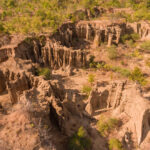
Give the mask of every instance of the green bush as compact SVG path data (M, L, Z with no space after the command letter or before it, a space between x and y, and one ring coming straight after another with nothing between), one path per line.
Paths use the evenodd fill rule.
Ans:
M91 55L90 54L89 63L93 63L95 58L95 56Z
M117 46L112 45L114 46L112 46L108 48L107 49L109 59L113 60L117 58L118 57L118 53L116 47Z
M92 89L92 87L87 85L84 85L82 89L82 92L88 95L90 95L90 93Z
M114 66L107 64L106 63L103 67L104 70L107 71L112 71L112 67Z
M96 62L94 62L95 56L91 55L90 54L89 63L89 67L92 68L96 68Z
M134 48L135 47L134 42L131 38L130 40L127 40L126 43L128 46Z
M114 118L111 118L107 120L107 119L103 117L101 118L100 119L97 123L97 126L98 130L102 136L106 136L109 132L118 127L119 123L119 120Z
M142 56L139 50L135 50L131 55L132 57L136 57L140 59L142 59Z
M39 33L44 32L52 31L55 32L58 27L64 22L70 18L73 22L84 19L87 19L85 13L79 10L89 9L89 10L94 18L98 12L94 10L94 6L116 7L130 7L134 8L135 12L133 14L119 13L117 15L121 17L125 18L129 21L148 20L150 20L150 9L149 11L150 1L140 2L129 0L124 1L116 0L109 0L105 1L95 0L76 0L78 1L70 0L19 0L1 0L0 5L1 10L2 8L2 12L0 15L1 20L7 32L12 33L22 33L27 34L31 32ZM78 11L80 13L75 13Z
M143 86L147 84L147 82L141 70L139 69L141 68L135 67L133 71L130 73L130 77L129 78L134 81L137 81L139 84L143 85Z
M132 18L134 21L135 22L142 20L150 20L150 12L147 8L146 10L146 7L142 6L142 7L138 9L133 13Z
M38 76L44 76L46 80L50 80L51 74L51 72L49 68L38 68L36 72Z
M88 82L92 84L93 83L95 79L95 75L91 74L88 76Z
M150 52L150 41L146 41L142 43L140 47L142 49L146 52Z
M146 4L147 8L150 8L150 0L147 0Z
M101 63L103 64L98 64L98 67L96 68L104 69L106 71L111 71L116 72L120 74L125 77L129 77L130 75L130 70L126 69L127 68L122 68L118 66L113 66L109 64L107 64Z
M146 66L150 67L150 60L149 59L145 61Z
M121 36L121 41L124 43L128 40L132 39L131 38L129 34L125 34Z
M131 33L133 34L124 34L121 38L122 43L125 43L132 47L133 47L136 41L140 39L140 38L139 34L135 33Z
M89 64L89 67L92 68L96 68L96 62L93 62Z
M110 0L105 2L105 6L110 7L121 7L121 4L119 0Z
M123 150L123 146L121 142L117 139L115 138L113 138L109 140L109 150Z
M97 63L96 68L99 69L103 69L105 64L103 63Z
M125 77L129 77L130 75L130 71L128 69L122 68L115 66L114 66L110 69L113 71L119 73L123 76Z
M132 40L135 41L139 40L140 39L140 35L137 33L132 33L131 36Z
M71 150L90 150L91 146L91 142L89 138L87 137L85 129L82 127L81 126L78 130L77 134L76 132L72 137L71 136L68 142L68 149Z
M1 22L0 25L0 33L4 32L5 29L4 28L3 24Z
M10 8L14 8L16 6L17 2L16 0L2 0L3 2L2 3L4 7Z

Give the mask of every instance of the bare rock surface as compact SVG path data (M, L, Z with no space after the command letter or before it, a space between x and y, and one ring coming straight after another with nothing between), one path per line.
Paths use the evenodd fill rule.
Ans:
M150 104L149 100L144 98L142 94L141 89L139 85L127 83L126 81L114 81L111 83L104 81L105 82L97 83L97 85L93 89L90 94L86 108L86 110L89 114L93 116L106 111L111 111L112 115L113 116L118 118L124 115L124 117L129 118L129 121L124 125L128 130L132 132L137 139L136 139L139 146L146 138L149 138L149 133L150 127L149 120ZM150 145L148 143L145 145ZM119 132L123 132L123 129L122 131ZM124 132L126 131L125 129Z

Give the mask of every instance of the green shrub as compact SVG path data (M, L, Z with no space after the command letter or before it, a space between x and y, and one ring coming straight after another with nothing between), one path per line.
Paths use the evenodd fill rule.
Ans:
M136 57L140 59L142 58L142 56L139 50L135 50L131 55L133 56L131 57Z
M124 67L125 63L122 59L121 64L122 65L123 65Z
M134 81L136 81L140 84L144 86L144 84L145 86L147 82L141 70L139 69L141 68L135 67L133 71L130 73L130 77L129 78Z
M91 55L90 54L89 63L89 67L92 68L96 68L96 62L94 62L95 56Z
M92 68L96 68L96 64L97 63L93 62L89 64L89 67Z
M121 7L121 4L119 0L110 0L105 2L105 6L110 7Z
M3 6L8 8L12 8L16 6L17 2L16 0L3 0Z
M139 34L135 33L131 33L133 34L124 34L121 38L122 43L125 43L132 47L133 45L134 47L134 43L138 40L140 39L140 38Z
M80 10L89 9L93 17L95 17L97 13L93 6L117 7L130 7L134 8L135 12L132 13L134 14L118 13L117 15L122 18L122 17L127 19L128 21L149 20L150 20L150 12L149 10L150 2L148 1L143 2L130 0L123 1L117 0L109 0L105 1L95 0L76 0L78 1L70 0L16 0L1 0L0 5L1 10L2 8L2 15L0 15L1 20L4 24L4 28L7 29L7 32L12 33L22 33L27 34L31 32L35 32L38 33L51 31L55 32L58 27L64 22L69 19L70 19L74 22L79 20L86 19L86 15L83 11L79 11ZM79 13L74 13L78 11Z
M150 41L146 41L142 43L140 47L142 49L146 52L150 52Z
M76 132L72 137L71 136L68 142L68 149L71 150L90 150L91 146L91 142L89 138L87 137L85 129L82 127L81 126L78 130L77 134Z
M90 54L89 63L93 63L95 58L95 56L91 55Z
M135 41L139 40L140 39L140 35L137 33L132 33L131 36L132 40Z
M4 32L5 29L4 28L3 24L1 22L0 25L0 33Z
M147 0L146 4L147 8L150 8L150 0Z
M149 59L145 61L146 66L150 67L150 60Z
M107 119L103 117L102 116L98 122L97 121L97 126L98 130L102 136L106 136L109 132L118 127L119 123L119 120L115 119L116 118L111 118L107 120Z
M49 80L51 76L51 72L49 68L38 68L36 72L38 76L44 76L46 80Z
M150 14L149 10L144 7L140 7L142 8L138 9L133 13L132 18L135 22L142 20L150 20Z
M109 59L113 60L117 58L118 57L118 53L116 47L117 46L112 45L114 46L112 46L108 48L107 49Z
M134 46L135 48L134 43L134 42L131 38L130 40L127 40L126 43L128 46L133 48Z
M127 69L123 68L119 70L118 73L119 73L123 76L125 77L129 77L130 75L130 71Z
M90 95L90 93L92 89L92 87L87 85L84 85L82 89L82 92L88 95Z
M129 70L124 68L120 68L119 66L112 66L111 69L113 71L119 73L123 76L125 77L129 77L130 75L130 71Z
M103 66L103 69L106 71L112 71L112 65L106 64Z
M132 39L131 38L129 34L125 34L121 36L121 41L124 43L128 40Z
M123 76L125 77L129 77L130 75L130 70L123 68L122 68L118 66L113 66L109 64L102 64L104 63L100 64L97 66L101 68L99 69L104 69L106 71L111 71L119 73Z
M117 139L115 138L113 138L109 140L109 150L123 150L123 146L121 142Z
M103 63L97 63L96 68L99 69L103 69L105 64Z
M92 84L93 83L95 79L95 75L91 74L88 76L88 82Z

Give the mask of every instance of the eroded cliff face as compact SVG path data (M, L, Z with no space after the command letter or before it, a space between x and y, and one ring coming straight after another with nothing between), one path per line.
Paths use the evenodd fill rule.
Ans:
M145 41L143 40L150 40L150 26L149 22L145 21L141 21L141 22L128 23L127 26L128 29L132 32L138 33L140 35L141 39L141 40Z
M6 148L8 147L15 150L18 146L19 148L32 149L39 142L48 142L49 144L43 147L51 148L57 147L57 149L64 149L65 135L69 136L73 134L82 124L82 120L77 109L76 109L76 104L67 100L62 99L63 95L59 98L58 93L62 89L56 89L56 88L52 81L47 81L42 77L38 77L34 75L34 65L32 65L31 61L23 60L19 58L9 58L8 60L0 64L0 91L0 95L4 93L8 93L11 104L14 110L10 113L15 115L19 112L18 117L19 118L18 122L21 121L21 117L26 118L23 124L27 123L26 124L30 126L32 120L36 125L37 130L39 134L44 134L41 139L37 136L31 138L38 141L30 142L28 141L28 145L25 145L25 140L22 135L24 131L20 131L20 137L24 142L23 146L19 146L20 140L16 141L14 147L11 142L12 141L8 142L8 146L4 145ZM44 122L46 122L46 126L51 126L57 129L54 133L53 130L43 132L42 126L45 126ZM7 137L3 134L3 130L0 130L1 134L0 135L1 140L3 140L3 143L6 143ZM18 135L17 131L19 129L15 129L16 125L14 125L14 131L9 134L15 137ZM4 109L5 113L8 113L8 110L6 110L5 105L2 104L2 108ZM62 136L62 139L58 140L57 137L57 130L61 133L58 133L59 137ZM59 142L58 146L52 146L53 141L57 145L56 143ZM39 115L35 117L36 113L39 113ZM45 119L43 118L47 119L43 122L40 121ZM30 119L26 117L30 115ZM24 137L26 137L26 133L24 133ZM5 116L3 117L6 122ZM27 116L24 116L26 112ZM62 145L59 143L63 142ZM26 130L28 131L28 126ZM18 138L13 138L15 140ZM8 116L8 118L12 116ZM3 129L7 132L7 130Z
M80 22L75 24L73 23L69 23L63 24L59 30L59 36L57 36L57 39L62 42L60 43L68 47L72 47L76 48L80 47L80 46L82 42L82 45L81 48L85 48L82 46L86 45L87 47L88 43L90 46L91 44L95 47L102 45L100 44L106 42L110 47L113 43L117 44L120 42L121 34L122 36L125 32L126 28L126 23L122 20L118 20L110 21L106 20L100 21L81 21Z
M88 58L89 48L98 47L105 41L109 47L113 44L119 44L121 36L127 32L129 27L133 31L134 27L128 26L124 21L118 20L120 21L81 21L77 23L64 23L57 32L50 36L28 37L14 44L7 45L6 43L1 46L0 51L0 96L7 92L11 106L8 110L7 110L4 104L0 104L0 109L4 109L2 120L5 125L3 125L5 132L0 129L0 139L2 139L4 143L8 143L9 149L15 150L19 147L21 149L32 149L37 144L37 149L44 148L44 150L51 148L59 150L66 149L66 145L64 145L66 138L74 134L80 126L86 127L88 136L90 137L93 144L92 150L103 150L107 149L106 139L101 137L93 127L91 127L90 122L95 123L94 116L95 114L109 111L116 117L123 117L123 120L129 120L124 124L123 128L128 128L134 134L135 140L140 145L146 138L150 129L150 120L149 116L150 112L150 104L143 96L138 85L132 85L125 80L109 82L109 81L97 83L91 92L87 102L82 101L84 96L80 92L75 90L70 91L64 88L63 84L52 80L45 80L43 77L35 76L35 67L46 66L53 70L60 69L68 69L67 77L73 73L67 68L77 68L86 67L88 63ZM27 124L29 128L35 126L37 135L32 138L35 140L32 141L24 140L24 137L29 138L25 131L27 127L21 127L17 130L17 124ZM135 32L140 33L141 37L148 37L149 33L149 28L141 26L140 29L135 28ZM12 141L8 142L7 139L8 133L12 136L17 144L14 145ZM122 130L118 137L122 139L125 137L126 130ZM19 145L22 139L24 141L24 145ZM7 124L10 118L13 118L10 124ZM9 133L10 132L6 128L10 128L14 131ZM50 143L44 145L37 143ZM63 80L63 76L61 76L60 82ZM33 130L28 130L28 134ZM21 131L21 137L18 136ZM55 78L59 77L57 74ZM25 145L27 141L29 144ZM14 122L18 122L15 125ZM49 126L47 131L47 125Z
M95 86L91 92L89 97L87 107L86 105L86 110L90 115L94 115L97 113L101 113L107 111L111 111L114 117L121 117L125 118L129 120L127 123L124 123L124 128L120 133L118 132L118 136L119 134L124 134L122 133L123 131L125 136L126 129L131 132L132 130L133 136L137 138L137 142L139 146L146 138L149 132L150 128L150 120L149 116L150 108L150 102L146 99L145 99L139 86L140 85L132 84L128 83L128 82L124 80L122 81L113 81L111 84L106 81L99 83Z
M74 67L83 67L87 66L88 62L87 57L88 53L88 49L93 48L97 48L103 43L107 43L107 46L111 46L113 44L118 44L121 42L121 38L124 34L136 32L141 36L141 40L149 40L149 32L150 28L149 24L145 22L137 23L127 23L123 20L96 20L94 21L81 21L77 23L65 23L59 28L57 32L50 36L40 36L35 38L31 37L24 38L23 40L20 40L19 37L15 38L14 39L18 40L19 42L14 43L13 36L11 38L13 42L8 46L5 45L0 48L0 62L6 61L10 57L12 57L30 60L34 62L42 64L49 67L57 69L61 67L69 66Z
M78 50L72 50L60 45L55 41L48 39L45 41L45 45L41 45L39 40L32 38L27 38L14 46L6 47L2 47L0 50L0 62L6 61L7 59L11 57L16 58L20 58L26 60L32 60L32 62L41 64L42 65L47 66L51 68L58 68L68 66L68 65L72 67L83 67L87 65L87 62L86 57L87 53L86 51Z

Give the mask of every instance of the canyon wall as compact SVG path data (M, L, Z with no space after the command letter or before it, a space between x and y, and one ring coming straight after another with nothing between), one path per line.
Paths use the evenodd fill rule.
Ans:
M59 37L57 34L56 39L59 41L61 41L61 44L67 46L67 47L71 47L78 48L82 43L82 45L87 44L93 44L95 48L96 47L100 46L100 44L106 42L108 46L112 45L113 43L118 44L120 41L121 35L125 34L126 24L123 19L122 21L120 18L120 20L116 20L112 21L106 20L100 21L102 20L94 21L81 21L75 24L73 23L68 23L64 24L60 27L59 32L58 31Z
M40 64L54 69L57 68L68 66L68 65L72 67L83 67L87 65L87 61L86 58L87 52L82 50L72 50L66 47L60 45L54 41L54 42L49 39L43 47L41 46L39 41L35 39L29 38L28 40L31 42L27 42L26 39L19 43L14 46L0 48L0 62L3 62L12 57L16 58L20 58L26 60L32 60L32 62Z

